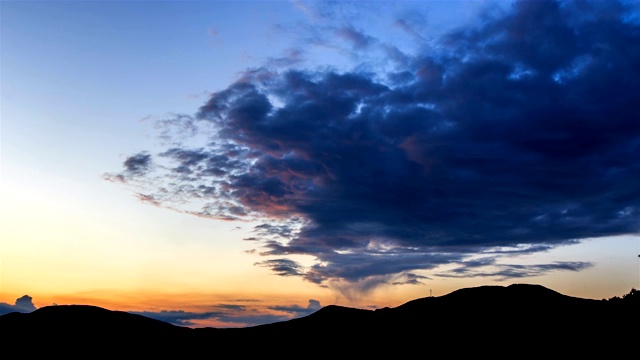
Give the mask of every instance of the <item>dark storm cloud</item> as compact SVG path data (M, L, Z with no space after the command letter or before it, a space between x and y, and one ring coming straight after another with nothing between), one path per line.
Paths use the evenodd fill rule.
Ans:
M438 276L485 276L502 279L539 275L558 270L579 271L593 264L578 262L526 266L499 264L492 259L544 251L592 238L639 233L640 185L640 26L636 10L614 1L521 1L507 11L489 11L474 23L452 31L413 55L395 49L399 67L373 72L369 66L358 66L353 70L250 68L242 79L214 94L189 121L210 126L209 142L200 148L174 147L152 158L172 161L159 176L165 180L161 186L150 181L153 199L172 208L172 201L190 199L204 204L192 214L264 221L255 236L263 240L263 255L279 258L256 263L282 276L294 275L324 286L342 279L365 291L379 283L417 282L416 271L436 271L440 265L451 264L461 267ZM152 157L140 154L126 160L122 178L147 176ZM391 53L394 48L355 30L342 35L363 50L378 42ZM306 267L282 256L311 255L317 263ZM489 259L478 268L468 261L471 256Z

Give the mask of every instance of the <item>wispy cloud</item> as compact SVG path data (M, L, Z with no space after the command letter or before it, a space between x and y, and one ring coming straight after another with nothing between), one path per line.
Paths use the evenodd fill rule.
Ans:
M310 299L306 307L296 305L282 306L261 306L258 304L219 304L211 306L211 311L195 312L191 312L180 310L142 311L130 311L130 313L136 314L166 322L179 326L194 327L201 327L205 326L216 327L246 327L285 321L308 315L320 309L321 305L319 301ZM250 300L238 300L245 302L250 302ZM201 325L214 323L217 325Z
M168 129L195 128L202 143L184 142L184 132L176 133L172 146L154 155L143 151L126 159L123 171L105 177L146 188L144 201L196 215L229 220L263 220L253 237L261 246L261 255L275 257L258 263L281 276L297 276L319 285L365 292L381 284L419 283L425 271L433 276L484 276L499 280L539 275L554 271L578 271L594 264L581 261L523 266L506 264L512 255L539 252L593 238L640 233L640 104L636 97L640 90L640 25L637 10L617 1L558 2L554 1L520 1L507 11L488 11L469 24L448 33L411 53L404 52L354 26L334 26L351 45L351 51L396 53L394 66L372 57L356 56L363 62L344 72L331 68L286 68L285 62L249 69L241 79L213 95L191 116L176 116ZM288 258L292 255L311 255L317 262L307 268ZM417 29L399 18L395 24L415 37ZM315 16L327 20L328 7ZM444 264L458 268L450 271L439 271ZM472 264L479 257L488 261ZM331 43L330 35L321 40Z
M260 301L252 299L238 299L231 303L223 303L212 305L205 311L164 310L154 311L127 311L130 313L144 316L180 326L191 327L216 327L220 328L253 326L289 320L309 315L322 307L319 301L314 299L309 299L307 306L291 305L263 305ZM16 312L27 313L37 309L28 294L16 299L15 304L0 303L0 315Z

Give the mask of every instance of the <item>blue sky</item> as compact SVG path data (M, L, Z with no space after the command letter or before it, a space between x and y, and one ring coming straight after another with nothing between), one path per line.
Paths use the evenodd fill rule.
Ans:
M638 3L575 3L465 1L311 1L2 1L2 75L2 265L0 302L8 306L28 294L37 307L54 303L86 302L175 320L178 324L228 326L273 321L303 314L329 302L362 307L394 306L430 293L443 294L461 287L519 282L538 283L569 295L598 298L621 295L640 285L639 180L640 113L633 96L640 83L637 65Z

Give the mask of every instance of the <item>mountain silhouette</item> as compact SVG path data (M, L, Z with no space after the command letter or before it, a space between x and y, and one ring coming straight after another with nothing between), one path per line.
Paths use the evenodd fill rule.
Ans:
M640 340L640 294L634 288L628 296L599 300L570 297L539 285L515 284L507 286L483 286L461 289L442 296L415 299L397 307L367 310L334 305L326 306L307 316L280 322L241 328L191 328L178 326L139 315L87 305L59 305L43 307L29 313L11 313L0 316L0 326L4 348L16 347L24 355L61 355L67 358L88 358L102 356L128 358L133 356L150 357L248 357L269 355L290 357L345 356L408 357L487 355L504 358L540 356L613 356L637 353Z

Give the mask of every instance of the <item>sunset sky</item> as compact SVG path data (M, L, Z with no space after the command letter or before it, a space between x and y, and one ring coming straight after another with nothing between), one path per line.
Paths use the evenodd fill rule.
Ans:
M370 309L397 306L414 299L480 285L539 284L566 295L597 299L623 295L640 286L640 1L522 1L5 1L1 3L0 314L58 304L87 304L137 313L184 326L238 327L268 323L303 316L331 304Z

